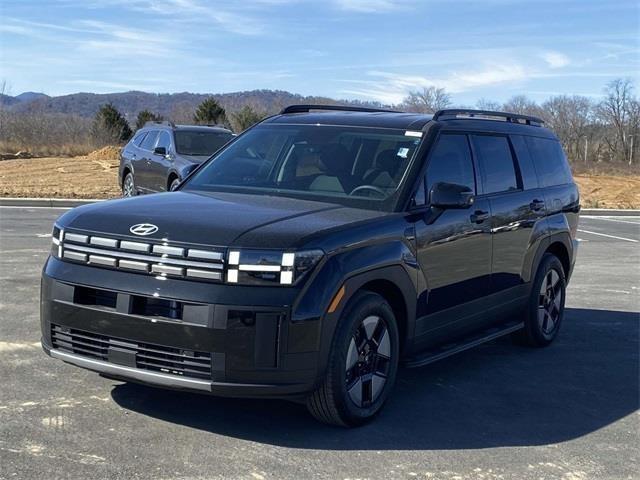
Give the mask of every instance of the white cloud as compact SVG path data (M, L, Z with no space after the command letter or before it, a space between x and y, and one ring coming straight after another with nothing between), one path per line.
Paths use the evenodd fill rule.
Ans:
M377 13L390 11L402 6L403 1L393 0L333 0L337 7L343 10L367 13Z
M460 93L478 88L525 80L531 74L524 66L516 62L502 63L485 63L483 67L477 70L459 71L453 71L442 77L430 77L402 74L380 71L367 71L367 80L350 80L346 81L358 87L345 89L339 93L354 95L388 104L398 104L412 91L432 86L443 88L452 93Z
M570 59L566 55L559 52L553 51L548 51L539 55L547 64L551 68L561 68L566 66L571 63Z

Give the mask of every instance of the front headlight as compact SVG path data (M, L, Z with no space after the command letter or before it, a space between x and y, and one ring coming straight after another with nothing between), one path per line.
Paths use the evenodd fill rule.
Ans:
M52 233L52 238L51 255L56 258L62 258L62 247L61 245L63 238L64 233L62 229L56 225L54 225Z
M232 249L228 252L227 265L227 276L226 281L229 283L249 285L261 285L276 284L288 286L296 283L315 267L324 254L321 250L315 250L292 252L273 251L267 250Z

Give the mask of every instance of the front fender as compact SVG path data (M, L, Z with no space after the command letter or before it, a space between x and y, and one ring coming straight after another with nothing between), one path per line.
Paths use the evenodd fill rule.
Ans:
M291 319L293 328L299 322L313 322L317 325L316 336L318 343L315 348L319 351L319 374L324 372L336 327L342 313L349 300L357 291L370 282L382 280L393 283L402 294L406 309L405 339L412 338L415 326L417 266L416 257L406 243L399 240L385 243L369 245L335 254L327 258L319 267L314 277L310 279L293 306ZM333 312L327 312L332 301L343 285L345 289L344 295Z

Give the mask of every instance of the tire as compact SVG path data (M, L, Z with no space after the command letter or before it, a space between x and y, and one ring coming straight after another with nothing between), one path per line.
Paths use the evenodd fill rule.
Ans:
M393 388L398 368L399 354L399 336L396 320L391 308L384 298L377 294L367 291L360 291L352 298L344 310L338 323L332 343L325 376L321 386L307 398L307 408L316 419L324 423L346 427L351 427L361 425L372 419L381 409Z
M136 196L137 194L134 177L131 172L127 172L123 181L122 186L123 197L129 197Z
M172 179L169 185L169 191L174 191L180 184L180 179L176 177Z
M563 267L559 259L553 255L548 253L543 256L532 286L526 319L524 328L514 334L514 340L520 344L533 347L544 347L552 343L558 334L563 319L566 294L566 280Z

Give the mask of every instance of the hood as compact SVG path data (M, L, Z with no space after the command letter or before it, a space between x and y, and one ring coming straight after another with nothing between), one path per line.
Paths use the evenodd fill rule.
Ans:
M147 239L164 240L196 244L261 248L293 248L301 246L303 240L322 231L385 215L379 212L344 207L333 204L287 198L227 193L182 192L178 191L100 202L76 208L63 215L58 222L61 227L99 233L131 237L138 240ZM136 236L129 231L130 227L140 223L150 223L158 227L158 232L148 236Z

